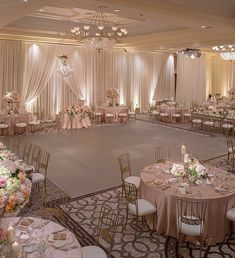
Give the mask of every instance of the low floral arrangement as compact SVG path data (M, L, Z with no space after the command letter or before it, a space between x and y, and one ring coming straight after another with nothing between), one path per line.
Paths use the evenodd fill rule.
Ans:
M199 178L204 177L206 176L208 171L207 168L202 165L198 162L197 162L190 164L187 170L188 177L192 177L196 179L201 179Z
M178 177L182 177L186 175L186 172L184 167L183 164L180 164L174 163L171 169L170 168L170 173L174 176Z
M8 91L10 92L6 92L4 96L4 99L9 103L15 103L19 102L20 98L20 96L18 92L14 91Z
M16 215L19 211L29 200L32 185L29 179L26 178L26 173L22 170L17 167L14 162L9 160L5 160L0 162L0 209L2 215Z

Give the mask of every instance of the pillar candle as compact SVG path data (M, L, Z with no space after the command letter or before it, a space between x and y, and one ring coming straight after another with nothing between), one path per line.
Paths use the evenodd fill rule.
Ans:
M181 148L181 154L184 155L186 154L186 149L185 145L182 145Z
M10 225L7 230L7 239L8 243L13 243L15 239L15 230L13 226L11 225Z
M15 241L12 245L12 258L17 258L18 254L20 250L20 246L19 243Z
M189 161L189 159L188 154L185 154L184 157L184 163L188 163Z

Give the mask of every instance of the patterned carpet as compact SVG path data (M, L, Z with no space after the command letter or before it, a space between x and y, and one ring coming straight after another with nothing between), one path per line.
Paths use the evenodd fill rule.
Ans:
M190 257L194 258L199 257L199 247L189 243L186 243L181 249L180 254L178 254L178 249L177 240L171 237L159 236L149 229L146 222L138 224L138 229L135 237L135 228L136 226L134 217L130 217L125 231L123 224L125 217L125 203L121 199L121 194L119 186L114 188L102 191L73 199L69 199L64 210L65 220L62 224L74 233L82 246L89 245L99 245L105 249L106 251L108 247L103 243L97 243L96 232L100 207L104 204L108 205L111 207L118 213L120 221L115 238L115 244L112 250L112 258L119 258L123 257L133 258L155 258L159 257L164 258L185 258ZM203 248L203 257L218 258L235 258L235 233L232 238L216 246L206 247ZM41 193L34 189L32 196L32 206L24 209L20 215L25 216L30 215L41 216L42 212L42 202ZM48 180L47 187L50 198L48 205L60 207L60 202L59 198L61 190L55 185ZM226 156L224 156L206 161L209 163L224 168L228 168L226 161ZM55 218L51 218L52 220L56 220Z

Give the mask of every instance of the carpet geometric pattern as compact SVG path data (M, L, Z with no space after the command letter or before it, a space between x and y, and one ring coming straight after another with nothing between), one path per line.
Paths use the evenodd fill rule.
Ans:
M185 243L178 254L178 243L175 238L158 235L149 229L147 223L140 221L136 230L135 218L130 216L129 217L127 228L124 227L126 208L124 200L121 200L121 194L120 187L105 190L95 193L73 199L69 199L64 208L65 220L62 224L74 233L82 246L91 245L98 245L107 251L109 246L102 242L98 242L96 233L100 208L104 204L113 208L118 215L119 219L119 224L115 238L115 243L112 252L112 258L119 258L124 257L133 258L160 258L185 258L190 257L194 258L199 257L199 247L189 243ZM235 233L231 238L226 240L222 243L215 246L204 247L202 257L219 258L235 258ZM27 207L21 212L20 216L41 216L43 203L42 202L41 193L37 189L33 189L32 194L32 207ZM47 185L47 190L50 196L49 205L60 207L58 197L62 190L48 180ZM223 156L206 162L228 170L226 161L226 156ZM51 220L56 221L52 216Z

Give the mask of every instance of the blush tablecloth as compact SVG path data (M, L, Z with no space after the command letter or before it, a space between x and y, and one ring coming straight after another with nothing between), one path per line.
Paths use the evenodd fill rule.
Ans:
M79 242L78 241L75 237L74 234L74 242L71 244L77 247L73 249L66 251L52 247L51 245L47 245L44 256L42 257L47 258L65 258L63 257L70 258L82 258L82 249ZM46 238L51 233L65 229L64 227L58 224L51 221L49 223L45 225L45 229L44 229L42 238ZM12 222L15 223L21 218L17 217L14 217L16 218L5 218L1 221L3 222L5 226ZM37 256L37 251L34 252L27 255L27 258L36 258ZM42 225L45 221L43 219L37 218L35 219L39 221ZM71 231L70 234L73 234Z
M90 118L88 117L83 118L78 114L77 114L73 116L72 117L65 113L61 112L59 116L60 122L60 128L65 129L74 129L87 128L92 126L91 123Z
M216 191L212 185L203 184L203 185L190 186L190 191L193 193L187 194L182 194L178 189L179 181L184 179L178 178L178 183L168 184L171 187L167 188L154 186L153 181L157 179L167 183L168 179L175 177L170 174L163 172L167 169L169 169L170 163L160 163L162 164L157 164L144 168L141 174L140 195L141 197L150 201L157 207L157 213L155 221L157 222L154 228L158 234L168 235L176 238L177 234L177 226L176 221L177 217L176 208L176 203L178 198L185 198L189 200L206 201L207 203L206 219L205 224L206 225L204 237L205 241L210 245L218 243L224 240L229 228L228 223L229 223L226 219L226 211L235 205L235 176L220 169L213 167L209 167L209 171L215 175L214 184L222 184L226 183L232 187L234 187L232 191L224 193ZM148 225L153 228L151 217L148 217Z

